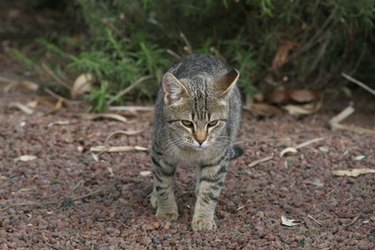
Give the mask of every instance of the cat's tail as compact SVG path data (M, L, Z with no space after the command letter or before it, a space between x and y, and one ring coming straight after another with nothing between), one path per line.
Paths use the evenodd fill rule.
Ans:
M237 158L244 154L244 150L240 147L236 145L234 145L231 149L230 155L230 159L232 160Z

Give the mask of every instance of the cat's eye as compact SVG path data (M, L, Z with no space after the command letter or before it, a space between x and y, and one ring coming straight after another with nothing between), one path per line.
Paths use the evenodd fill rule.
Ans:
M212 121L207 124L209 126L207 127L212 127L217 125L218 124L218 120L214 120Z
M181 120L181 123L185 126L191 128L195 127L194 126L193 122L192 122L188 120Z

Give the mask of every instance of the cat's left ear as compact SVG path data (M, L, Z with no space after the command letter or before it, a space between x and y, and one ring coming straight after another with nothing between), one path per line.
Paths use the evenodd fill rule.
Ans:
M216 86L220 96L223 97L230 93L231 91L235 86L240 74L238 70L234 69L230 71L217 79L216 80Z

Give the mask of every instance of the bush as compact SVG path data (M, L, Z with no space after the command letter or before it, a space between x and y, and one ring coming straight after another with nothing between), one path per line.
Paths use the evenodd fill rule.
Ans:
M144 97L153 98L162 76L166 69L177 61L178 57L191 53L212 53L241 71L241 85L250 97L254 91L254 87L263 88L268 86L283 85L290 87L324 88L334 84L342 71L353 75L364 60L369 71L361 72L361 78L372 76L374 60L367 51L374 48L374 26L375 0L354 1L350 0L317 0L313 1L293 0L204 0L181 1L161 0L157 1L145 0L77 0L79 12L91 38L80 44L78 55L66 56L70 66L82 73L93 72L101 83L105 82L106 87L100 89L110 96L115 96L121 90L132 84L142 77L151 75L153 79L148 78L136 87L137 91L125 97L118 97L115 102L120 103L133 98Z

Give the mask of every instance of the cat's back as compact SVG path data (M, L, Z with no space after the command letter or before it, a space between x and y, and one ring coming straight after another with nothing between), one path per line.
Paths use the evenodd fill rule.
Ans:
M167 71L171 73L178 79L183 79L183 78L187 79L195 77L204 74L209 76L213 78L220 76L228 71L225 65L219 60L213 56L209 55L201 54L192 54L182 59L182 61L174 66Z

